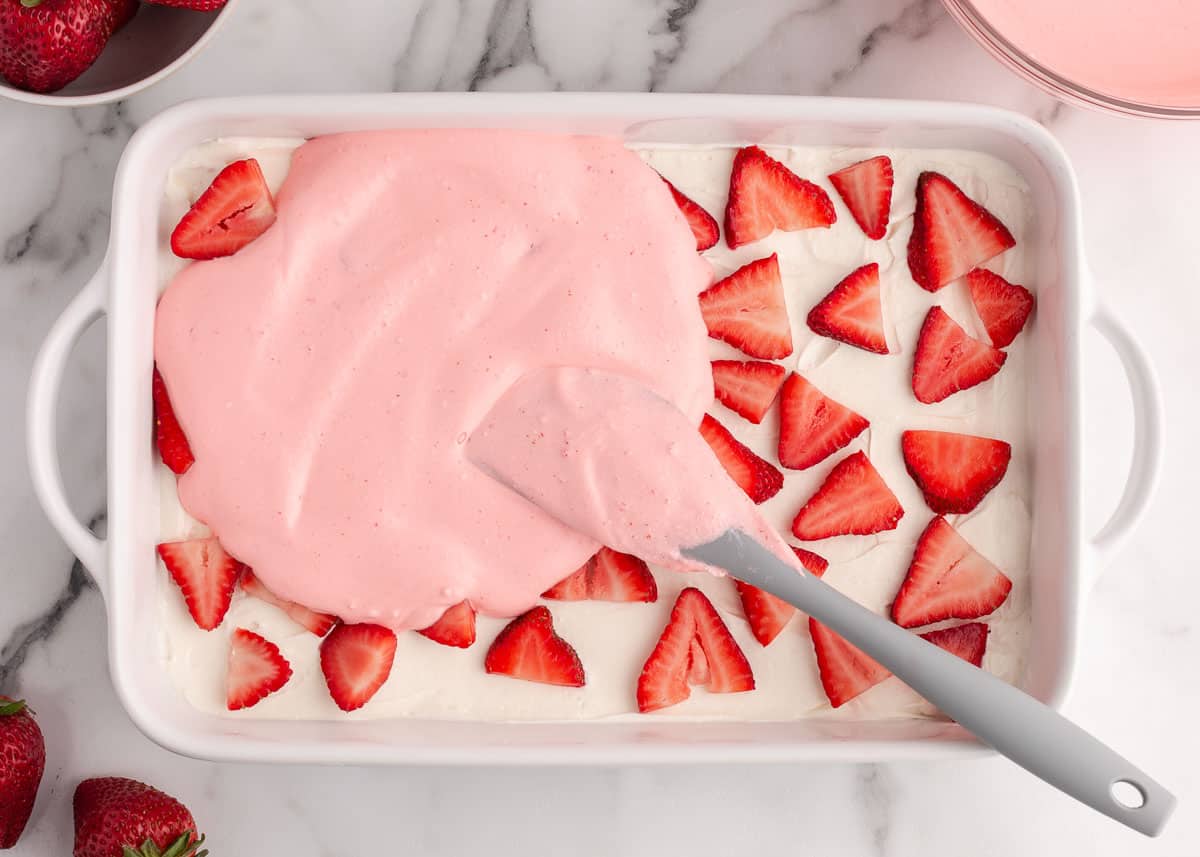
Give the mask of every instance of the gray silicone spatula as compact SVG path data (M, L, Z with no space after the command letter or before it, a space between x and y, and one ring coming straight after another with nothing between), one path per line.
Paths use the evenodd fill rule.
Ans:
M1020 690L869 611L811 574L780 558L788 553L762 544L772 539L754 508L726 476L711 476L718 464L691 422L670 403L637 383L616 375L580 369L549 369L527 374L505 394L471 436L467 454L476 465L572 528L614 548L639 555L649 561L678 566L688 561L722 570L788 602L824 624L875 659L974 735L1046 782L1132 829L1151 836L1161 833L1176 803L1172 793L1084 730ZM719 521L720 509L730 509L733 526L698 543L685 542L710 520ZM718 496L711 502L697 496L699 484ZM645 509L653 509L654 520L638 521Z

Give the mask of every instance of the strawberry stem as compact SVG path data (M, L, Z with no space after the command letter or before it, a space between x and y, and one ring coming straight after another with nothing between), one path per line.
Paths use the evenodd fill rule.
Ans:
M43 0L20 0L21 5L25 8L34 8L38 6Z
M127 845L122 846L122 857L206 857L208 850L195 851L204 842L204 835L194 838L194 832L189 829L180 834L165 850L161 850L153 839L147 838L139 848Z
M16 715L22 712L26 707L26 703L22 700L11 700L0 704L0 717ZM40 2L40 0L35 0L35 2Z

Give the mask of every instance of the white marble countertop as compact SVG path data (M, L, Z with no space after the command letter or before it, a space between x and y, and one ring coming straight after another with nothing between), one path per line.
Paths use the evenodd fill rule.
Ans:
M1190 541L1200 447L1186 442L1200 433L1194 326L1200 318L1195 202L1200 196L1200 124L1147 124L1063 107L1002 69L957 29L936 0L367 0L353 4L245 0L210 49L172 79L126 102L105 108L55 110L0 101L0 392L10 403L0 429L0 691L36 699L50 750L42 795L17 855L67 854L71 846L70 797L79 778L116 773L147 779L187 800L217 854L413 854L721 855L763 853L924 857L928 855L1200 855L1200 788L1195 713L1200 704L1200 634L1194 618L1200 587ZM1169 411L1167 469L1146 521L1097 584L1086 606L1086 636L1070 714L1176 790L1183 806L1163 839L1147 841L1088 811L999 759L969 763L622 769L337 769L220 765L177 757L142 738L123 711L107 679L104 608L97 592L41 514L26 475L22 406L33 354L51 323L100 262L106 242L114 166L132 130L166 106L194 96L265 92L592 89L793 93L972 100L1009 107L1040 119L1060 138L1078 169L1086 219L1086 245L1102 300L1142 338L1158 365ZM102 525L104 514L103 326L89 332L69 371L60 417L63 466L78 512ZM1098 336L1088 339L1087 479L1095 527L1115 504L1130 455L1129 398L1116 360Z

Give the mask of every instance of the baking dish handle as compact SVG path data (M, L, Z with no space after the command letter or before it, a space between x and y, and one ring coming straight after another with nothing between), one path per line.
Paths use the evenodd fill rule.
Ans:
M99 269L53 325L34 362L28 399L27 436L28 455L35 492L51 523L104 591L106 556L105 542L97 537L73 514L66 497L57 452L57 406L65 364L76 342L85 330L104 313L108 279L108 260L106 256Z
M1102 306L1097 306L1089 322L1111 345L1121 361L1132 395L1134 419L1134 446L1129 475L1117 507L1108 520L1091 539L1091 546L1098 556L1097 568L1103 569L1111 560L1145 512L1160 475L1163 445L1164 421L1160 390L1156 373L1147 353L1125 326Z

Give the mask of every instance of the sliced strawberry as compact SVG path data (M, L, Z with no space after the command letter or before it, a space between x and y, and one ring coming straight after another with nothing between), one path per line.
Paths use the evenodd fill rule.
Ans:
M637 693L639 711L648 712L679 703L690 696L690 685L705 686L712 693L726 693L752 690L755 686L752 670L742 651L708 598L697 589L689 587L682 590L673 608L667 625L644 667L638 682Z
M728 201L725 213L725 233L728 246L734 248L762 239L774 230L793 231L817 227L827 228L836 221L836 213L828 194L817 185L800 177L755 145L740 150L735 157L732 168Z
M602 547L593 559L593 564L589 571L588 584L588 595L593 600L615 602L633 602L648 603L657 601L658 592L656 582L647 564L637 557Z
M792 374L783 385L780 412L781 416L778 455L781 464L790 469L805 469L818 463L849 443L869 426L869 422L859 414L828 397L799 374Z
M543 593L541 597L550 600L573 601L588 600L588 572L594 566L595 558L594 556L587 560L584 565Z
M545 592L542 597L551 600L573 601L592 600L615 602L636 602L649 603L657 600L657 584L648 566L639 558L603 547L579 569Z
M443 645L461 648L469 648L476 640L476 611L465 601L449 607L433 625L417 632L428 638Z
M728 473L755 503L765 502L779 492L783 484L783 475L779 470L741 443L717 420L706 414L701 423L700 432Z
M231 711L251 707L286 684L292 674L290 665L280 652L278 646L255 633L240 627L234 630L231 639L226 681L227 708Z
M164 464L176 474L184 474L195 461L188 442L174 413L165 384L156 367L153 372L152 390L156 440L157 447Z
M807 323L814 332L874 353L885 354L889 351L884 330L878 263L871 262L858 268L836 285L808 314Z
M759 424L777 396L787 373L783 367L774 363L754 361L717 360L712 362L715 396L724 405L755 424Z
M687 674L687 684L694 686L706 686L711 679L711 674L706 657L698 639L694 637L691 642L689 649L689 660Z
M715 246L719 238L719 227L717 221L705 209L681 192L669 181L664 178L664 182L669 188L675 202L687 220L696 240L697 251L702 252Z
M966 196L950 179L936 172L927 171L920 175L917 185L917 199L912 232L908 246L908 264L914 281L929 291L934 292L989 259L1014 246L1016 242L1009 230L987 210Z
M787 357L794 350L777 255L773 254L765 258L749 262L699 295L701 313L711 337L726 342L753 357L771 360Z
M765 591L744 582L735 580L735 584L740 597L746 619L756 639L765 647L773 641L797 612L796 608L787 602Z
M857 163L829 175L829 179L862 230L871 239L878 240L884 237L888 226L894 180L892 164L888 156L878 156Z
M773 595L744 582L735 580L747 621L756 639L765 647L775 639L797 611L792 605ZM805 568L816 577L822 577L829 563L818 555L802 548L792 547L795 554Z
M816 577L821 577L827 571L829 564L828 560L813 552L803 548L792 546L792 550L804 568Z
M1007 355L1001 351L969 336L964 329L939 307L935 306L929 310L919 335L914 362L912 388L918 401L928 404L941 401L953 394L979 384L995 375L1005 363Z
M904 513L902 506L865 454L861 451L852 454L836 465L816 492L800 510L793 522L793 533L798 538L809 541L847 534L865 535L894 529Z
M197 625L204 630L212 630L219 626L229 608L235 586L244 566L225 551L215 537L158 544L157 550L172 578L182 591L190 614Z
M971 663L980 668L986 650L989 628L985 623L974 622L958 626L932 631L919 635L924 639Z
M821 681L831 706L837 708L890 677L892 672L825 626L810 617L809 626Z
M240 588L250 596L279 608L294 621L319 637L323 637L338 621L336 616L318 612L299 604L281 598L272 592L253 574L252 570L247 567L243 571L240 581Z
M908 471L922 492L930 509L939 514L968 513L1003 479L1011 458L1011 445L1001 440L950 432L914 430L902 434L902 451Z
M277 218L273 199L257 160L251 158L234 162L224 168L178 223L171 236L172 251L179 257L191 259L209 259L232 255L261 235Z
M709 676L706 686L711 693L731 693L748 691L755 689L755 681L749 662L709 599L698 590L690 587L680 592L680 600L691 605L684 608L694 615L696 637L707 663Z
M537 606L514 619L499 633L485 656L485 668L488 673L506 675L523 680L561 686L580 687L585 685L584 669L574 648L555 633L550 611L545 606Z
M1011 581L993 564L976 551L942 516L934 518L919 538L909 570L892 606L892 618L903 627L917 627L947 619L975 619L993 612L1005 601L1012 587Z
M1032 293L1022 286L1010 283L998 275L985 269L976 269L969 272L966 277L974 304L994 347L1001 348L1007 347L1022 330L1035 305L1035 299Z
M344 711L352 711L362 707L370 700L389 677L397 646L397 638L393 631L380 625L365 623L361 624L338 624L320 643L320 663L329 693L336 704Z

